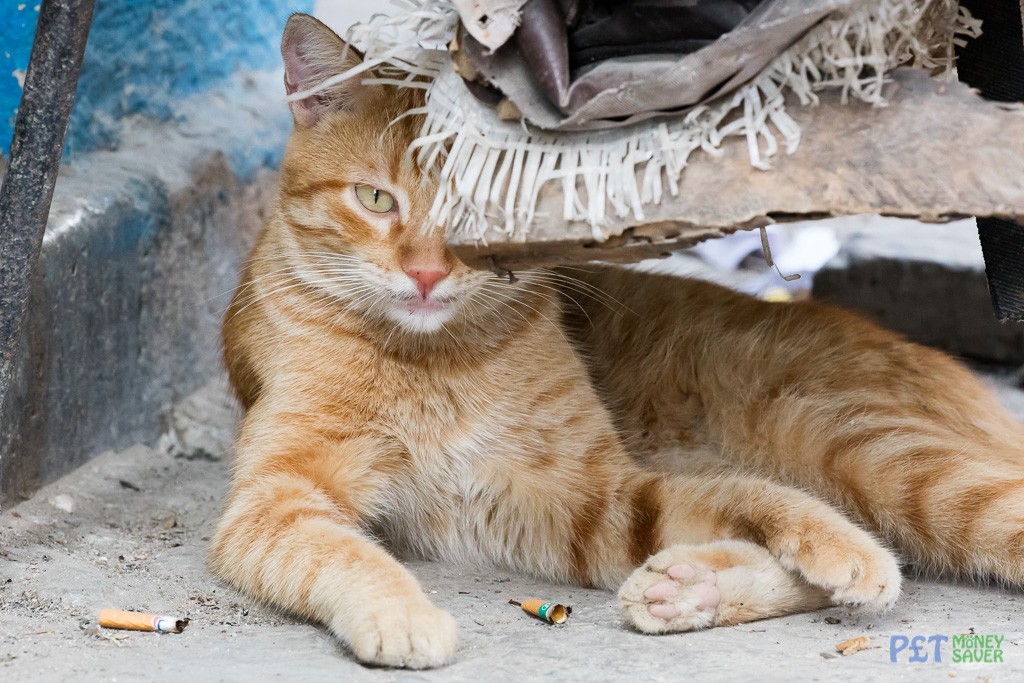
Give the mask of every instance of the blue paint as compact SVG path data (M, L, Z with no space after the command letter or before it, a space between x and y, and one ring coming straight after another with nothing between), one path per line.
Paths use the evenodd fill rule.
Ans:
M278 168L283 155L286 138L292 127L292 116L284 101L283 83L272 77L262 76L258 83L245 76L221 80L214 90L198 94L182 101L175 111L175 119L183 122L183 128L206 131L215 138L217 149L224 154L233 173L249 183L261 168ZM246 112L245 116L239 117L238 112ZM229 126L224 121L234 121Z
M292 11L311 11L311 0L97 0L67 141L67 153L73 155L98 148L113 149L119 144L120 120L130 115L142 115L165 121L175 117L176 105L182 98L220 86L225 78L239 71L273 69L280 67L278 44L285 21ZM30 4L22 14L15 9L20 0L1 0L0 5L0 34L5 52L10 44L13 64L27 63L27 50L36 19ZM0 69L0 117L11 111L21 93L16 82ZM12 131L13 117L0 120L0 142L6 152ZM19 15L31 13L30 24Z
M3 0L0 4L0 151L7 152L13 130L13 126L22 89L19 79L23 77L28 64L35 27L38 17L38 0Z

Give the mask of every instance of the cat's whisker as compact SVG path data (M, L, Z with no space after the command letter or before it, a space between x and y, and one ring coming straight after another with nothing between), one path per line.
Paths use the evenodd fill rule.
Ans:
M335 293L326 289L321 290L321 295L306 308L298 310L300 313L306 312L306 316L302 322L306 322L313 318L320 318L333 307L339 306L344 310L351 310L357 307L358 303L362 302L376 294L376 289L371 285L366 284L362 287L353 289L345 293L349 296L360 296L354 302L340 297ZM335 327L341 323L339 316L333 316L329 321L330 327Z
M458 339L456 337L448 328L442 321L439 327L446 332L459 347L464 347L463 343Z
M272 287L263 291L256 285L263 285L272 280L279 280L281 284L287 284L289 288L302 286L305 282L295 267L290 267L273 274L269 274L264 278L254 280L239 288L239 294L248 288L254 290L239 298L234 303L244 306L248 303L252 303L254 299L262 298L280 291L284 291L283 287Z
M522 321L531 325L532 323L522 312L517 310L511 303L499 297L486 293L482 288L474 292L486 299L502 305L504 306L520 317Z
M334 297L328 292L324 292L322 295L310 302L304 308L299 309L299 313L305 313L305 317L301 321L302 324L308 322L312 319L322 319L324 315L331 307L337 303Z
M606 291L592 284L585 281L551 269L543 268L538 268L524 274L527 278L545 276L551 279L578 287L591 293L596 297L612 303L617 307L628 311L634 313L627 305L614 297ZM581 269L580 272L590 272Z
M495 320L501 324L510 338L514 333L512 329L498 310L497 308L485 300L479 300L476 298L479 291L471 291L468 297L470 302L474 304L483 306L494 315Z
M544 283L543 281L533 280L528 280L529 283L537 287L541 287L552 292L556 295L550 298L546 295L536 292L534 293L543 297L551 303L558 306L557 296L563 296L575 305L583 314L588 320L593 327L593 321L585 308L578 301L565 291L553 285Z
M318 280L310 281L303 279L296 273L296 277L299 281L279 287L270 289L264 292L256 292L253 296L252 300L248 300L243 306L232 315L232 318L236 317L253 305L269 297L278 295L284 292L304 287L323 289L317 285L336 283L337 281L333 279Z
M358 299L346 303L346 310L355 311L367 301L374 301L367 309L367 313L371 312L375 306L383 302L383 298L379 298L379 293L376 289L371 287L360 295Z
M516 302L531 310L539 316L543 318L556 329L561 330L561 325L557 323L538 309L532 306L524 301L520 299ZM534 292L534 294L543 300L558 307L558 302L539 292ZM491 282L490 285L514 290L514 288L506 283L501 283ZM563 338L568 344L568 341L563 334Z
M299 259L317 259L330 262L362 264L364 260L358 257L334 252L313 252L295 251L285 255L265 256L256 257L252 262L255 263L266 263L278 261L283 261L294 262Z
M234 271L234 280L242 280L244 274L249 267L255 263L267 260L291 260L291 256L279 256L270 258L262 257L250 258L241 268ZM253 280L249 280L241 283L237 286L214 295L200 302L200 305L205 304L225 296L233 295L238 292L252 285ZM254 278L255 281L263 278ZM223 313L226 309L220 312Z
M538 269L523 273L522 278L527 281L544 279L571 287L583 294L587 295L594 300L603 304L618 315L624 310L634 315L639 315L623 303L603 290L582 280L548 269Z
M253 287L258 284L274 278L287 274L287 275L296 276L300 275L301 264L294 263L285 267L261 274L257 277L252 278L236 289L236 291L240 292ZM347 275L355 272L355 269L333 268L328 270L321 270L322 274L329 275ZM286 259L291 261L292 259Z
M560 325L536 308L526 303L520 299L516 299L516 303L529 309L549 323L559 334L566 343L569 343L562 330ZM499 303L503 303L522 317L524 321L532 323L522 312L516 310L510 302L498 299ZM508 285L502 285L500 286L508 287Z
M620 315L621 311L619 307L615 306L606 298L586 289L571 281L565 281L547 277L542 275L523 277L523 281L528 284L546 283L554 287L560 292L564 294L568 291L572 291L593 301L602 306L607 308L616 315Z
M285 257L259 259L260 263L285 262L290 265L263 274L253 280L256 281L293 268L304 267L309 267L308 264L302 262L301 258L294 257L303 257L313 261L312 267L326 267L335 269L340 271L345 270L356 272L360 271L366 262L357 258L345 259L329 258L322 255L301 253Z
M297 287L302 286L303 282L293 284L269 289L265 291L256 290L236 302L241 307L231 315L232 319L238 316L253 305L272 296L280 292Z
M258 277L254 277L249 279L232 289L216 295L207 299L203 303L207 303L227 295L237 295L248 289L252 289L256 284L288 272L288 271L293 270L294 266L281 268L271 272L262 274ZM221 311L222 315L228 309L226 308Z
M394 325L391 331L386 338L384 342L383 347L386 351L391 340L399 328L399 325Z

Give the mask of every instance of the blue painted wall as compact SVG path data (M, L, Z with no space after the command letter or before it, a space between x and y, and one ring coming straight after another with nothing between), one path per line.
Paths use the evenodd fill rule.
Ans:
M38 6L35 0L24 2L20 0L2 0L0 4L0 148L5 154L8 150L15 116L20 99L22 83L29 59L31 45L38 16Z
M286 18L293 11L312 11L313 0L96 0L96 7L68 135L67 152L72 155L99 148L115 149L119 139L119 119L139 113L165 121L173 116L177 99L212 88L230 74L247 69L275 69L280 63L278 44ZM0 151L8 152L21 85L18 78L27 66L39 6L31 0L23 5L19 0L0 0Z

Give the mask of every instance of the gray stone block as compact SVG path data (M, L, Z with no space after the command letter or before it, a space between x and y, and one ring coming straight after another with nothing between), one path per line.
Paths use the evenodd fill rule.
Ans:
M858 312L919 342L940 348L957 355L1002 363L1024 363L1024 324L997 322L991 305L978 235L973 219L946 225L925 225L893 219L877 219L848 235L839 254L815 276L813 290L814 297Z
M61 170L22 336L21 352L5 405L0 406L0 500L4 506L27 496L101 452L140 443L155 443L167 426L172 404L205 383L220 367L219 327L246 255L276 187L276 166L288 128L289 116L280 99L279 74L252 74L225 88L184 103L175 123L161 124L140 120L129 126L121 150L86 154Z

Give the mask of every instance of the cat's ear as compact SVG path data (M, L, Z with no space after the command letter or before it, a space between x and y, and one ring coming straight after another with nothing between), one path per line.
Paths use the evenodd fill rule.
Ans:
M306 90L321 83L332 76L342 73L362 63L362 55L324 24L312 16L300 13L291 15L286 25L282 39L281 48L285 69L285 87L288 95ZM365 88L357 76L329 87L306 98L289 103L297 126L314 126L328 111L351 110L357 107Z

